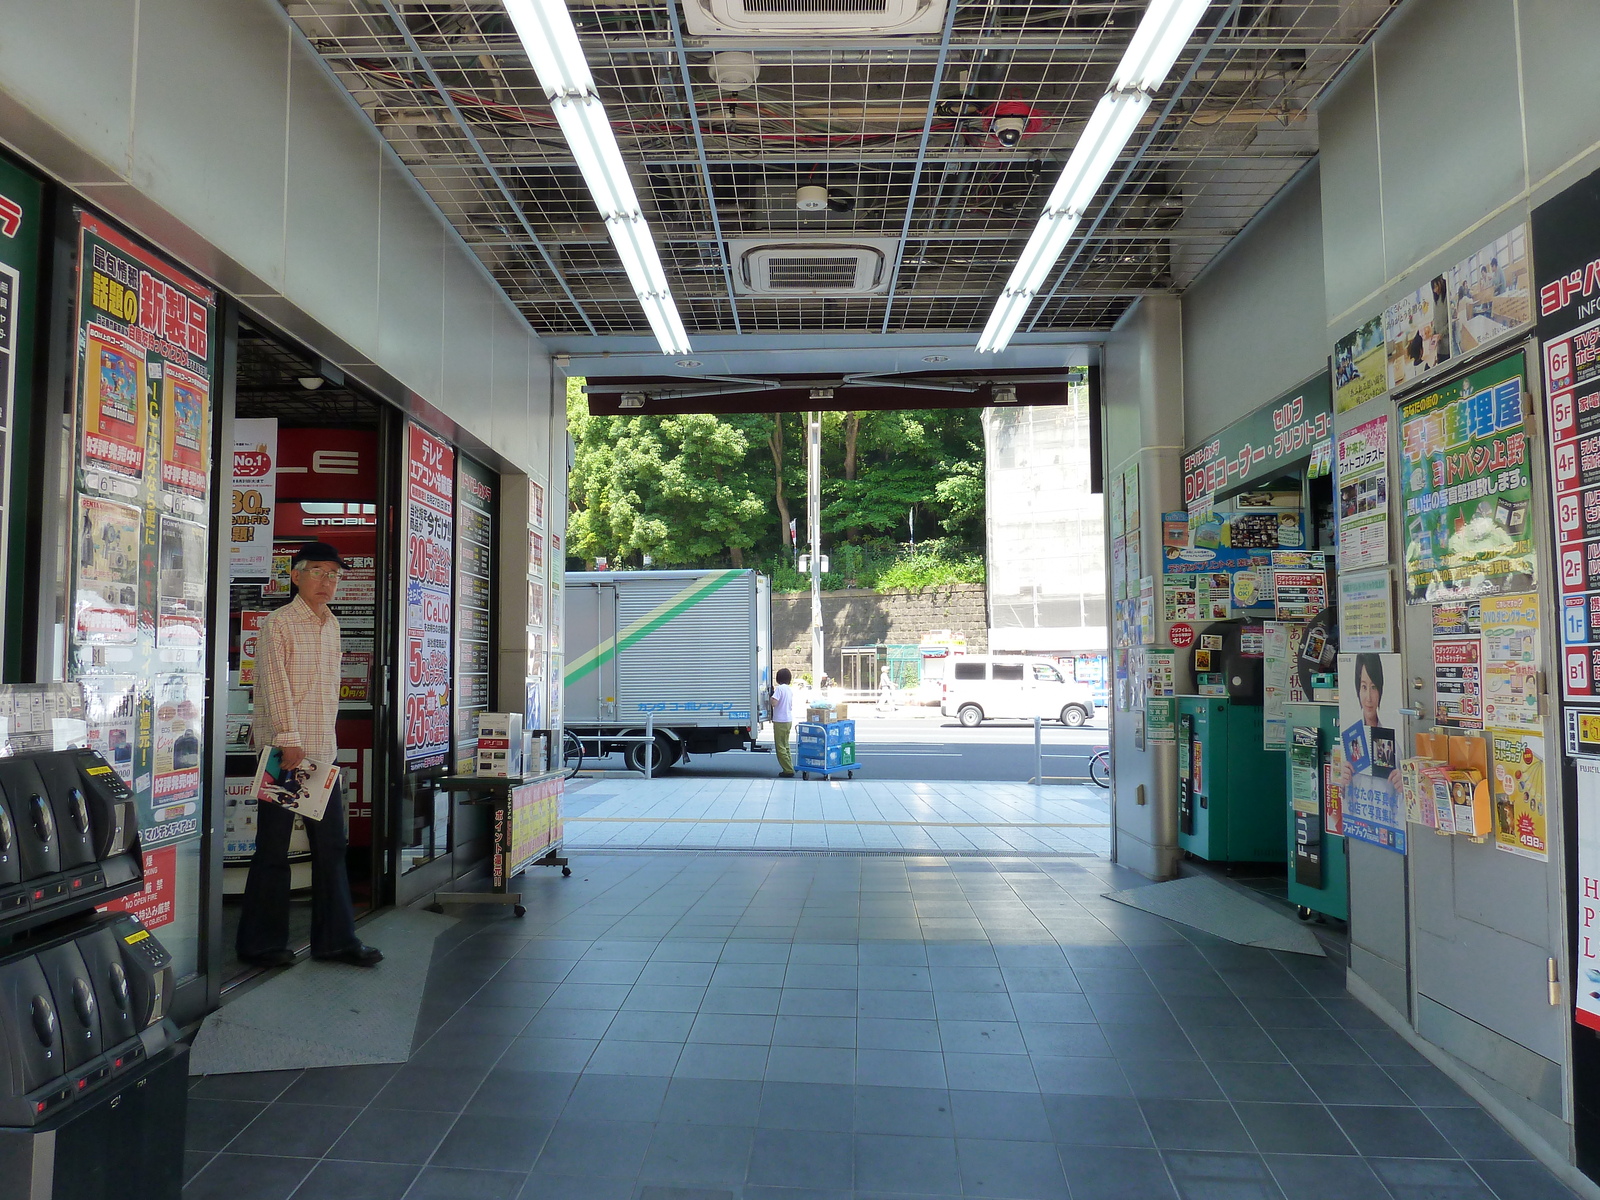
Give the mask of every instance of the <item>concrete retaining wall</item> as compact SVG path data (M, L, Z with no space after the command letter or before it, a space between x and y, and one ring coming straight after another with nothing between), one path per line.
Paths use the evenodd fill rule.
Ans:
M865 588L826 592L822 596L827 672L837 680L841 675L839 653L843 648L884 643L918 644L927 632L947 629L965 635L969 652L980 653L988 649L988 620L986 587L982 584L958 584L922 590L879 593ZM774 667L809 673L811 668L810 625L810 593L779 593L772 596Z

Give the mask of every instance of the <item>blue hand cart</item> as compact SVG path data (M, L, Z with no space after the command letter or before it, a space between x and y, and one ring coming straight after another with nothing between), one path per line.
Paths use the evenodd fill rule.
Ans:
M802 778L809 780L813 775L824 779L841 773L852 779L859 766L856 755L855 723L852 719L825 724L801 723L798 728L798 749L797 768Z

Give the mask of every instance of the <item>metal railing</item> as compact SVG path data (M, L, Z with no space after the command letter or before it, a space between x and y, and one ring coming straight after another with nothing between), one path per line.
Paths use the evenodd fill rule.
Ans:
M1043 740L1043 719L1037 715L1033 718L1034 738L1034 775L1027 783L1037 786L1047 783L1083 783L1094 782L1089 774L1073 776L1045 776L1044 771L1044 760L1048 758L1059 759L1083 758L1086 772L1088 763L1098 748L1094 746L1074 747L1084 753L1062 753L1046 754Z
M645 734L602 733L594 734L582 734L572 730L574 737L587 748L592 744L594 748L594 757L597 761L608 756L612 752L606 750L607 745L626 744L631 745L638 744L649 745L655 742L653 712L647 712L645 719ZM653 778L653 763L656 756L647 750L642 756L644 764L643 775L648 780ZM611 768L597 766L591 769L598 773L631 773L634 768L624 766L623 771L613 772ZM624 728L633 723L617 723ZM580 773L592 768L582 767Z

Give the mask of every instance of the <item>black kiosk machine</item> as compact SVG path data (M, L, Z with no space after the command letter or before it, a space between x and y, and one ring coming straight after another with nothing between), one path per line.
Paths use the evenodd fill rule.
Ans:
M133 798L114 768L92 749L26 751L0 758L0 1200L177 1200L181 1190L188 1062L168 1013L174 985L171 956L137 919L126 913L97 912L97 907L142 888L144 872Z

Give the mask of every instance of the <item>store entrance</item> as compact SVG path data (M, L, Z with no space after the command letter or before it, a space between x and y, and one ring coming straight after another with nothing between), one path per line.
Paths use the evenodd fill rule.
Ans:
M341 702L336 732L348 815L347 868L358 917L393 900L386 812L374 799L388 794L382 731L388 718L379 650L391 621L390 589L377 586L388 575L384 456L380 453L393 415L385 405L345 385L339 372L296 350L265 329L240 320L234 444L247 451L240 461L258 464L259 476L236 488L229 605L228 803L224 861L224 980L238 980L250 971L234 958L234 935L255 835L255 805L246 802L258 759L250 744L257 632L265 615L290 601L289 565L296 546L315 540L333 545L348 563L333 605L342 632ZM292 895L290 948L300 953L309 945L310 865L306 834L298 826L291 844Z

